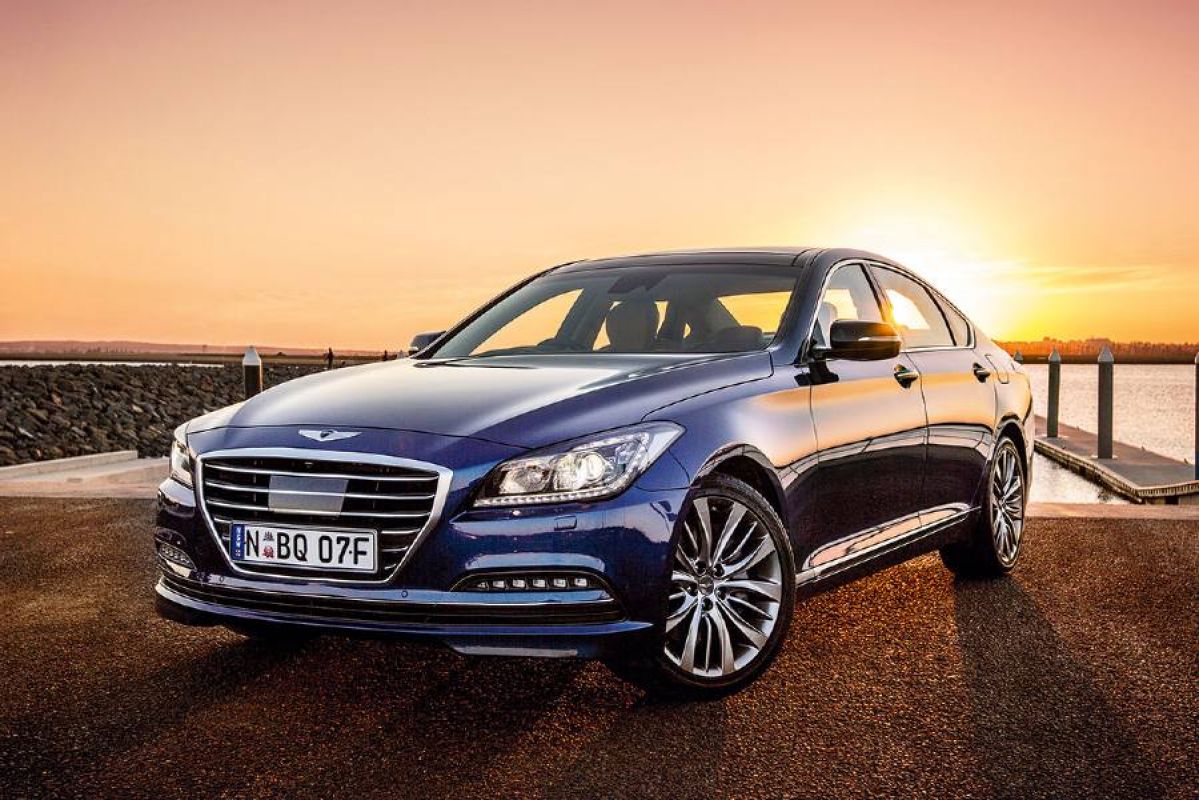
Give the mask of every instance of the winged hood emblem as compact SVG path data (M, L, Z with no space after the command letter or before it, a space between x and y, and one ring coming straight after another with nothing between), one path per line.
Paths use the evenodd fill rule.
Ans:
M357 436L361 433L357 431L341 431L329 429L311 430L302 430L298 431L300 435L318 442L328 442L342 440L352 438Z

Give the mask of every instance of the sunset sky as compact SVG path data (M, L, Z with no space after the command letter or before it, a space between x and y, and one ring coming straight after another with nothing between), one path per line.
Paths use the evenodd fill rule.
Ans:
M0 2L0 339L110 339L395 349L420 330L440 329L534 269L571 259L659 249L772 244L857 246L896 257L935 281L996 338L1199 339L1199 3L657 3L51 2Z

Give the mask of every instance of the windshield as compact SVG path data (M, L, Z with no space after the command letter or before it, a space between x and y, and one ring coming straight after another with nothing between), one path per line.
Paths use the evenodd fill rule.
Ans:
M597 353L723 353L762 350L773 340L796 284L796 271L789 267L750 266L674 265L667 267L620 267L552 273L534 280L496 303L438 347L433 358L452 358L515 354Z

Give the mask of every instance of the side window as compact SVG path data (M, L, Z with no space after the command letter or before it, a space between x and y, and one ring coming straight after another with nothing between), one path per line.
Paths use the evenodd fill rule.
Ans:
M726 295L717 299L727 309L738 325L758 327L765 335L773 336L776 332L792 293L791 291L776 291L737 295Z
M970 346L970 329L968 320L942 298L938 298L940 307L948 321L956 346L965 347Z
M884 293L889 304L893 323L908 348L953 346L953 340L944 316L928 291L918 283L894 271L885 268L871 267L872 271Z
M838 320L849 320L882 322L883 318L876 296L861 266L856 264L839 267L830 278L817 309L816 321L813 327L813 338L818 346L828 346L830 342L830 332L832 323Z

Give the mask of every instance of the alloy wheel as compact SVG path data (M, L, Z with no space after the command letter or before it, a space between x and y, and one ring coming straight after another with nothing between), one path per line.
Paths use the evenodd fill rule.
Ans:
M1014 563L1019 550L1024 521L1024 480L1017 456L1011 446L1002 448L998 454L991 482L990 497L991 531L998 559L1006 567Z
M699 678L724 678L746 668L763 652L778 621L784 592L782 565L779 552L765 524L747 506L730 498L711 495L696 497L688 513L674 554L664 648L665 657L685 672Z

